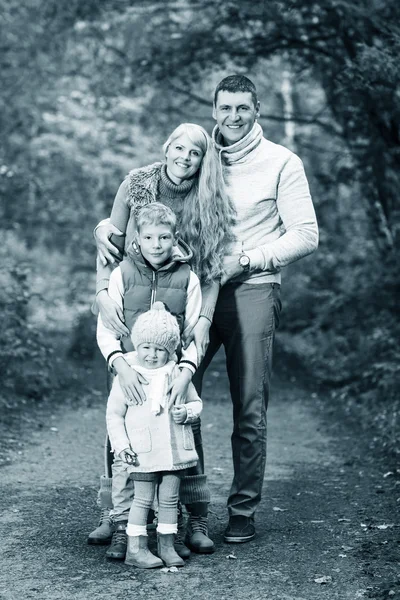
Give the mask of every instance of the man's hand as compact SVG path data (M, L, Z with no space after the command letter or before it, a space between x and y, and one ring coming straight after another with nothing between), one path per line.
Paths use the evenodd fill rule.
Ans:
M97 227L94 232L94 235L97 247L99 257L103 265L112 264L117 260L119 262L122 258L122 254L111 241L110 239L112 235L121 236L125 234L109 222L107 222Z
M105 289L99 292L96 297L96 302L100 312L103 323L105 326L119 336L129 335L129 331L124 322L124 318L123 309L109 296L108 291Z
M137 454L130 449L131 448L126 448L126 449L119 453L119 457L120 457L122 461L130 465L135 465L137 462Z
M209 331L211 323L207 317L200 316L197 323L183 344L183 348L186 349L193 340L194 340L196 347L198 364L200 364L203 359L209 343Z
M172 380L167 391L170 392L169 408L171 408L174 404L179 405L185 403L188 387L192 377L192 373L188 368L183 368L180 373L176 378Z
M225 284L230 280L234 278L243 274L243 270L239 263L239 255L234 255L230 256L225 256L223 260L223 264L224 272L221 279L221 286Z
M184 404L178 406L174 406L172 410L172 415L174 422L178 424L182 424L186 421L187 415L187 410Z
M129 365L121 355L113 361L113 365L119 377L120 386L129 406L142 405L146 400L146 396L142 386L144 385L148 385L148 381L134 369L129 366Z

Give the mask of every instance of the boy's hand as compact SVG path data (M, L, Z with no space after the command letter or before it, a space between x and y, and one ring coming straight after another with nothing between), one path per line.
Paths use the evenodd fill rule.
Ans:
M137 405L142 405L146 400L146 396L142 386L149 384L146 378L130 367L123 357L118 357L113 361L113 365L118 375L121 388L124 395L127 400L128 405L132 406Z
M112 264L117 261L119 262L122 258L122 254L115 246L110 239L112 235L123 236L123 232L109 222L97 226L94 232L94 235L100 260L103 265Z
M126 449L119 453L119 457L120 457L122 461L130 465L135 465L137 462L137 454L130 449L131 448L126 448Z
M184 404L178 406L174 406L172 410L172 415L174 422L178 424L182 424L186 421L187 415L187 410Z
M185 350L194 339L196 347L197 355L198 366L204 357L206 351L209 343L209 332L211 324L210 320L205 317L200 316L198 321L192 331L186 339L183 345L183 347Z
M129 331L124 322L124 318L123 309L109 296L108 291L105 289L99 292L96 297L96 302L100 312L103 324L115 334L119 336L129 335Z
M192 373L188 368L183 368L178 376L174 379L173 379L168 388L167 393L171 392L170 393L169 408L171 408L174 404L179 405L184 403L186 399L188 387L192 377Z

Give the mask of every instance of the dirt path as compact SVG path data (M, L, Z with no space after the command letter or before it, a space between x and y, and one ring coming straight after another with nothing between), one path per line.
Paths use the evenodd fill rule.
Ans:
M9 439L11 450L9 464L0 469L1 489L0 541L1 545L0 600L103 600L148 599L289 600L342 600L400 598L398 542L400 520L398 515L400 487L396 487L396 473L387 469L383 460L375 458L369 448L367 435L353 434L348 426L341 426L333 416L323 416L322 405L316 395L297 386L295 380L285 384L276 380L269 415L268 463L263 503L257 515L257 537L252 543L227 545L222 540L226 519L225 505L231 478L230 434L232 413L220 356L209 372L204 395L206 405L203 421L207 466L212 494L211 530L218 550L211 556L193 556L179 573L144 572L105 559L105 548L88 546L85 539L98 518L95 504L98 476L102 467L102 446L104 430L104 401L101 394L103 379L95 377L97 387L84 394L83 401L58 408L51 417L40 416L38 421L27 420L21 429L23 437Z

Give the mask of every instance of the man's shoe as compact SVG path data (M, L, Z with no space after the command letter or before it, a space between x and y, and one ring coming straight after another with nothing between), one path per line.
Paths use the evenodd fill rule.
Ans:
M89 535L87 540L88 544L95 545L106 545L110 544L112 538L113 530L113 526L109 508L102 508L99 525L94 531L92 531Z
M255 536L255 530L253 518L240 515L234 515L229 518L229 523L224 535L224 541L228 543L239 543L246 542L252 540Z
M126 556L127 548L127 536L126 532L127 522L125 521L120 521L115 524L115 529L113 534L111 543L110 548L106 551L106 556L108 559L119 560L124 560Z
M203 516L189 515L186 537L185 542L187 547L195 553L212 553L216 550L213 541L208 536L208 518Z

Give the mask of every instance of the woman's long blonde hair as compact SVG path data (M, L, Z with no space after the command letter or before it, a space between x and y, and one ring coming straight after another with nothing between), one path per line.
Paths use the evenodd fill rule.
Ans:
M231 227L234 221L235 211L232 203L226 192L220 160L217 152L208 133L200 125L189 123L183 123L173 131L163 146L164 156L172 142L183 134L187 134L192 143L200 148L203 153L203 158L198 172L195 177L194 183L184 200L181 221L179 225L180 235L193 251L194 255L192 266L201 281L207 283L220 277L223 272L223 259L227 245L232 239Z

